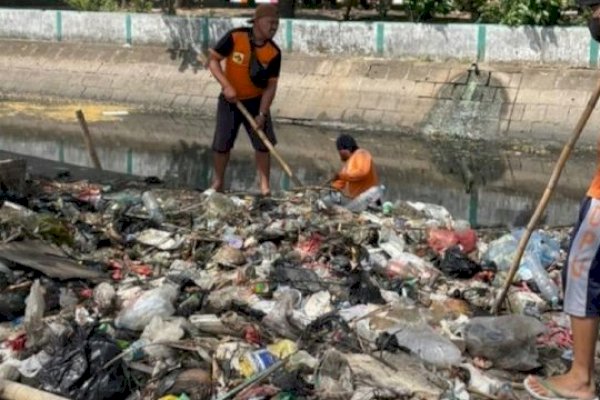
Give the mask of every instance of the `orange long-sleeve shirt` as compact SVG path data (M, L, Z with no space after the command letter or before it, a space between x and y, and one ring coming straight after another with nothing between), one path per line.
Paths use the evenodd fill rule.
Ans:
M378 184L379 181L371 154L367 150L361 149L357 149L346 162L344 166L338 174L338 179L332 182L332 186L341 191L349 198L354 198L370 188Z

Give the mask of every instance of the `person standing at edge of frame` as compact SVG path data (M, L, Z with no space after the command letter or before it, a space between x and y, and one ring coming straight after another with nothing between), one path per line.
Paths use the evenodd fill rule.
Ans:
M580 400L598 399L596 392L594 367L600 317L600 169L599 167L581 206L579 219L573 231L566 264L563 270L564 298L564 312L570 316L573 339L573 359L569 371L565 374L544 378L530 375L524 380L525 389L532 398L540 400L559 400L563 399ZM578 0L580 5L592 7L592 16L587 24L593 40L600 41L600 0ZM597 156L600 162L600 142Z
M236 103L240 101L254 117L259 128L263 130L271 143L277 144L269 110L276 94L281 62L281 51L272 39L276 33L279 25L279 15L277 7L271 4L261 4L256 8L254 16L250 21L253 27L236 28L224 35L210 51L208 66L210 71L223 88L218 100L216 125L212 147L214 159L214 178L211 188L222 193L224 189L224 175L241 123L245 127L255 151L255 160L260 182L261 195L270 195L270 153L238 108ZM221 64L224 59L224 70Z

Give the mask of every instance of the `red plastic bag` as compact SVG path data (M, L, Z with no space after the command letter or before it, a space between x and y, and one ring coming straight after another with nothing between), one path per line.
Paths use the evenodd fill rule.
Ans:
M455 231L444 229L430 229L428 237L428 244L432 249L438 253L442 253L449 248L455 246L459 243L459 238Z
M476 249L477 240L478 240L476 232L472 229L466 229L466 230L455 232L458 239L458 242L462 248L463 252L467 254L470 253Z
M472 229L467 229L459 231L444 229L431 229L429 232L428 241L428 245L439 254L444 253L449 248L459 244L463 252L467 254L472 252L476 248L477 238L476 232Z

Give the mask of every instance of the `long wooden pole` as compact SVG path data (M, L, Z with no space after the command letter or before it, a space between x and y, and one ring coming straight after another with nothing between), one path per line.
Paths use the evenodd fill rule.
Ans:
M92 139L91 135L82 110L76 110L76 116L81 126L83 134L85 144L89 155L93 164L96 169L102 170L102 167L94 145Z
M289 177L293 181L296 186L303 186L299 179L295 176L287 163L283 159L276 150L262 129L259 128L254 118L242 103L238 101L236 104L238 108L250 124L255 132L268 149L271 154L275 157Z
M520 262L532 233L540 218L543 214L559 179L563 169L575 145L587 123L597 103L600 96L600 78L596 87L577 123L572 135L563 148L559 158L547 186L539 203L527 226L526 230L521 238L514 258L501 291L498 295L492 307L492 314L497 314L506 296L510 286L519 267Z

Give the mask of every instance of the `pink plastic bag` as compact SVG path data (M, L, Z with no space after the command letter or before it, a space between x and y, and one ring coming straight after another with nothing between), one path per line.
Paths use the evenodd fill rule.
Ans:
M440 254L449 248L460 244L462 251L467 254L472 252L476 248L477 238L476 232L472 229L471 228L459 231L444 229L432 229L429 231L428 244L433 250Z

